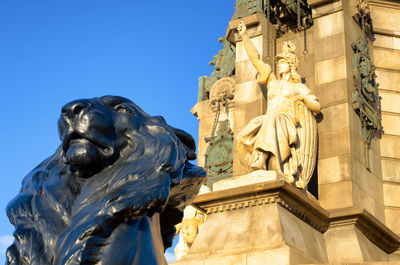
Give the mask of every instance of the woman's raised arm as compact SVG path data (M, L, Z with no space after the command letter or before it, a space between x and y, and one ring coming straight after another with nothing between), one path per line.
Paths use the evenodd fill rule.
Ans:
M247 34L247 29L244 23L240 22L238 26L238 33L240 37L241 37L247 54L251 62L259 73L258 81L262 83L266 83L270 76L272 71L271 67L260 59L260 55L254 45L250 40Z

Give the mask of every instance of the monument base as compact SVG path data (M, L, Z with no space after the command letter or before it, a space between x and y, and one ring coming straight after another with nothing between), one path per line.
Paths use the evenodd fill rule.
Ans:
M283 174L276 171L268 170L257 170L250 173L243 175L236 176L216 182L212 185L212 191L216 191L234 188L241 186L245 186L250 184L261 183L268 181L277 180L285 180L285 176Z
M256 183L229 189L223 189L198 196L193 205L207 214L206 222L199 228L199 232L188 254L174 264L196 265L231 264L239 265L278 264L326 264L334 262L385 262L396 261L390 254L397 250L400 245L400 238L367 212L357 208L350 208L329 212L325 210L313 199L286 182L278 179L260 183Z

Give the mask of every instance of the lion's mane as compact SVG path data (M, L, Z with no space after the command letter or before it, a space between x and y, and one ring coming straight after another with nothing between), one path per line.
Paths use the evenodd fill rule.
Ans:
M187 133L169 126L162 117L151 117L133 103L125 99L134 117L134 122L124 124L123 133L117 137L124 137L128 144L119 154L115 161L88 179L77 177L66 162L62 148L58 148L55 154L43 162L24 178L20 194L7 206L7 213L11 222L15 227L15 241L7 251L7 264L29 264L33 265L60 264L120 264L142 264L139 260L148 259L147 264L163 264L163 250L171 246L174 226L182 220L184 206L194 198L204 180L204 170L189 163L188 159L194 159L194 141ZM158 233L161 237L161 246L157 240ZM153 230L160 225L160 231ZM162 247L162 253L155 253Z

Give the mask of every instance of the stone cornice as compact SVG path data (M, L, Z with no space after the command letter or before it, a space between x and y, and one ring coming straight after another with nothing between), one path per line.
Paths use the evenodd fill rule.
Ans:
M360 208L354 207L340 209L328 212L317 203L309 198L302 192L286 182L282 180L275 180L266 182L247 185L230 189L222 190L199 195L193 203L193 206L209 215L227 211L233 211L251 207L255 207L263 205L276 204L284 208L323 234L331 227L354 225L371 241L387 253L392 253L400 247L400 237L393 232L377 219L365 210Z
M282 180L275 180L267 182L248 185L230 189L213 192L200 195L196 198L193 204L196 208L200 209L208 214L212 214L220 212L237 210L239 209L277 203L302 220L322 233L326 231L328 227L328 217L329 213L293 186Z
M324 4L331 2L333 2L336 0L308 0L308 4L312 7L319 5Z
M395 8L399 9L400 7L400 2L399 4L398 0L369 0L369 2L367 2L371 5L383 6L386 7Z
M330 227L334 227L338 226L349 225L349 224L354 225L372 242L388 253L391 253L397 250L400 246L400 237L392 231L367 211L363 209L356 207L352 207L335 210L330 212Z

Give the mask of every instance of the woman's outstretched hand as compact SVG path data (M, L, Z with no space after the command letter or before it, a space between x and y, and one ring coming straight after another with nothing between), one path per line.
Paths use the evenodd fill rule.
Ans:
M240 22L237 29L238 30L238 34L241 36L242 36L247 33L247 29L246 25L242 22Z

